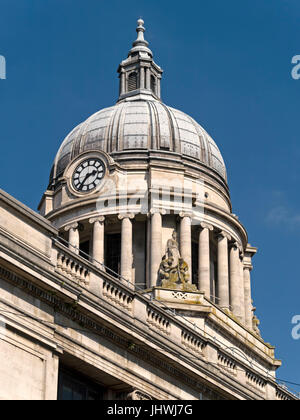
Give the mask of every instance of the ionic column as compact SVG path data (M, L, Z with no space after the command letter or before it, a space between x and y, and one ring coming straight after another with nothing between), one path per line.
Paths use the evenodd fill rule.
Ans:
M132 281L132 275L133 253L133 242L132 244L133 234L132 219L134 218L134 214L120 214L118 217L121 222L121 276L128 281Z
M231 245L230 252L230 294L231 300L230 298L232 312L236 316L242 321L242 311L243 309L241 305L242 304L241 299L241 292L243 285L240 280L240 266L239 249L236 243Z
M205 292L206 297L209 299L211 294L210 287L210 236L209 232L213 230L213 226L209 225L205 223L200 223L199 242L199 256L198 261L199 259L198 278L198 290Z
M188 265L189 270L190 278L189 282L192 283L191 272L192 274L192 249L191 226L191 215L183 214L185 213L180 213L181 220L180 225L180 247L181 257Z
M69 232L69 237L68 241L69 245L69 249L78 255L79 255L80 239L79 231L79 227L78 223L73 223L73 224L66 226L65 229L66 232Z
M228 255L228 240L232 238L225 232L221 232L217 237L218 241L218 296L219 300L218 302L221 307L225 309L229 309L229 278Z
M245 311L245 322L246 326L250 329L252 329L252 324L253 316L252 307L251 286L251 281L250 274L252 267L246 266L244 268L244 291Z
M157 95L160 99L161 97L161 79L159 78L157 78Z
M104 232L105 226L104 228L105 217L103 216L98 216L100 217L90 218L89 223L93 225L93 257L95 265L99 265L99 268L104 268Z
M153 211L151 219L151 247L150 280L150 286L153 287L157 286L158 275L158 271L162 260L162 216L160 212Z

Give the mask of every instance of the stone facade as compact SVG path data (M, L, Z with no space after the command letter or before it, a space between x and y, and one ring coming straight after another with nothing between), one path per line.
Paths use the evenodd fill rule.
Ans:
M201 126L185 114L161 103L160 87L162 70L153 60L153 55L144 38L143 21L138 20L138 36L127 59L120 64L120 95L117 105L99 112L75 129L66 139L59 150L52 169L49 186L40 203L40 215L27 208L4 192L0 192L0 398L40 400L70 399L163 400L292 400L297 398L277 384L275 373L281 362L275 358L274 348L261 338L253 312L251 289L252 258L257 250L249 244L246 230L232 211L224 161L217 146Z

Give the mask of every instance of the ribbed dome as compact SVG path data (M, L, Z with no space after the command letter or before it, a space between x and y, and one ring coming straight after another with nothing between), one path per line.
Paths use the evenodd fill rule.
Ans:
M226 168L221 153L213 140L201 126L191 117L180 111L169 107L156 100L151 100L122 101L111 107L99 111L74 129L65 139L56 157L51 176L50 183L62 174L69 163L81 153L91 150L97 150L109 153L139 150L160 150L174 152L199 160L203 164L216 171L226 181Z

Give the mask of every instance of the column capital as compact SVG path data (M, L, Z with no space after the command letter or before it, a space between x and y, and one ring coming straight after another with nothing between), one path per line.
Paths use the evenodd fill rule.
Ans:
M230 241L229 244L229 249L239 250L239 243L238 245L237 241L233 240L234 241Z
M192 219L193 217L193 213L184 212L180 212L179 215L180 218L190 217L188 218Z
M242 255L243 253L243 249L242 245L237 241L239 240L237 240L232 237L231 238L231 239L229 243L229 247L232 248L238 249L239 250L239 254Z
M131 220L135 218L135 214L131 213L122 213L118 215L118 219L120 220L129 219Z
M200 225L200 230L207 229L211 231L215 230L214 229L213 225L209 224L205 222L201 222Z
M153 214L157 214L166 215L167 213L168 212L164 209L151 209L148 214L150 216L155 215Z
M79 228L79 226L78 222L74 222L74 223L68 225L64 227L64 230L67 232L71 230L71 229L75 229L74 230Z
M246 270L250 270L248 271L251 272L253 268L254 267L250 264L245 264L243 267L244 271Z
M89 219L89 223L91 224L95 224L97 222L103 223L105 220L105 216L95 216L97 217L93 217Z
M230 234L224 231L221 231L216 234L218 235L216 235L218 240L220 240L226 238L228 239L226 240L230 241L232 238Z

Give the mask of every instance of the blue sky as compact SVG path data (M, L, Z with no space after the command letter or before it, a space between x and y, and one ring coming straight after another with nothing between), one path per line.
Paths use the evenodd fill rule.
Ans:
M46 187L53 159L60 144L70 130L97 110L115 104L118 92L117 66L125 58L136 35L135 30L137 17L143 17L147 31L146 37L155 56L155 60L165 71L162 84L163 102L193 116L213 137L221 150L227 166L234 211L248 230L250 243L260 249L254 260L253 283L253 295L264 339L277 347L276 357L283 359L283 366L278 372L278 377L300 383L300 341L291 339L292 317L300 313L299 237L300 233L300 154L299 133L300 81L291 77L292 57L300 54L300 0L230 0L188 1L102 0L0 0L0 55L5 56L7 64L7 80L0 80L1 153L0 158L0 187L35 210Z

